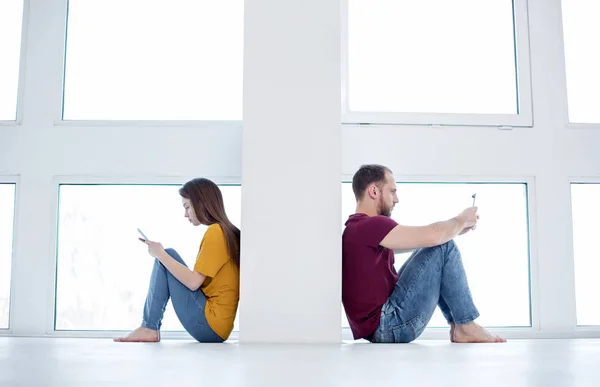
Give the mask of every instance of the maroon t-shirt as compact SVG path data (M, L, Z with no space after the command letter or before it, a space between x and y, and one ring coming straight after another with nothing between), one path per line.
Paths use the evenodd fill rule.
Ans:
M346 222L342 238L342 301L354 338L358 339L366 337L373 333L379 325L381 308L392 292L398 278L397 273L394 268L394 251L378 245L384 238L397 224L393 219L385 216L369 216L365 214L352 214Z

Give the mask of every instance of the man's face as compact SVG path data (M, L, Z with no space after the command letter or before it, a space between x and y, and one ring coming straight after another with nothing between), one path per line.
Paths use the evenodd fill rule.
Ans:
M398 203L397 192L396 184L393 176L388 172L386 175L386 181L380 189L380 195L378 203L377 214L385 216L390 217L393 209L396 203Z

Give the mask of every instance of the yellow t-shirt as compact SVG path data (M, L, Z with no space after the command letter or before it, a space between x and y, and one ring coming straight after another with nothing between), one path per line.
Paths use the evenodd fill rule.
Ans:
M196 262L194 266L194 270L206 276L200 288L206 297L205 315L209 325L222 339L226 340L232 331L239 300L239 269L228 254L225 236L219 224L212 224L208 228L202 240Z

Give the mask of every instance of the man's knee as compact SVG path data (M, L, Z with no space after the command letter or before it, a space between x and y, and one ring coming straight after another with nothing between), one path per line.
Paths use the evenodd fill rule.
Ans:
M453 249L457 248L455 241L452 239L444 244L445 247L450 250Z
M423 249L428 252L427 256L432 257L437 257L441 262L445 262L452 254L450 253L457 248L456 244L453 239L445 243L431 247Z

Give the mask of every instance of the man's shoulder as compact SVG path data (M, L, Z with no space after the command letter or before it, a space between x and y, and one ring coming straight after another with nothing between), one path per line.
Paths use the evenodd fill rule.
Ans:
M345 224L344 233L353 232L351 231L357 232L368 229L372 227L383 226L394 226L398 224L395 220L390 217L383 215L370 216L365 214L354 214L349 217Z

